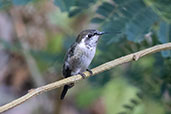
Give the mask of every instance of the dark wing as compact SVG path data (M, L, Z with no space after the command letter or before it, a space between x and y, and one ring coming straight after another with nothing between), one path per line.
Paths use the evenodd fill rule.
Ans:
M74 50L77 44L78 43L74 43L74 45L73 43L67 52L65 56L63 68L62 73L63 71L63 76L66 78L70 76L71 76L71 72L72 72L70 68L69 64L67 64L69 59L67 58L71 58L74 54Z
M66 78L70 76L71 76L71 71L69 67L70 66L68 66L64 64L63 67L63 71L62 69L63 75L65 78Z

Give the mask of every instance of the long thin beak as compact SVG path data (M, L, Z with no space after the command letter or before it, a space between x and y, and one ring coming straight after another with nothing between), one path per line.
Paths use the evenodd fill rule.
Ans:
M103 32L98 32L97 35L109 34L108 33L108 32L101 31Z

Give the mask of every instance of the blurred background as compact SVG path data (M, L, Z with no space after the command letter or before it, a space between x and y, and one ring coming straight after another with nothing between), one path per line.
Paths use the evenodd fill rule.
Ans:
M71 44L75 41L76 37L82 30L90 28L110 32L110 34L106 35L100 40L95 57L90 67L93 68L99 65L122 56L150 47L159 44L171 42L171 0L0 0L0 105L3 105L27 93L31 89L56 81L62 78L61 70L65 53ZM147 56L137 61L121 65L90 78L79 82L69 91L66 97L63 101L58 100L62 88L56 89L33 98L18 106L2 114L171 114L171 51L162 51L162 52Z

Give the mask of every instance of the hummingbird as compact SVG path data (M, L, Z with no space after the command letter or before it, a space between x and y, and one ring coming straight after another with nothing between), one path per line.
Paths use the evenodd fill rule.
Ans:
M71 46L68 50L65 56L63 67L62 71L64 78L70 77L70 76L79 74L83 77L81 78L85 78L85 74L82 72L86 71L90 72L91 76L93 74L91 70L89 69L88 68L95 55L97 44L99 39L101 35L105 34L105 32L101 32L97 30L91 29L86 29L88 30L84 30L77 36L76 40ZM64 85L63 91L62 91L60 99L63 100L68 90L69 89L74 86L74 83L72 83L70 84Z

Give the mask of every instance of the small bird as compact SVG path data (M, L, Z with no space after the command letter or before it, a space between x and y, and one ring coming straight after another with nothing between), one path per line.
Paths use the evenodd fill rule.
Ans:
M79 74L84 78L85 78L85 74L83 72L85 71L89 71L92 75L92 71L88 69L89 66L91 62L95 55L96 49L97 44L99 39L101 35L105 34L105 32L101 32L97 30L92 29L88 29L81 32L78 36L76 40L71 46L68 50L65 57L62 73L63 73L64 78L66 78L73 75ZM64 86L60 99L64 99L65 96L68 90L69 89L74 86L74 83L69 84L65 85Z

